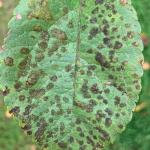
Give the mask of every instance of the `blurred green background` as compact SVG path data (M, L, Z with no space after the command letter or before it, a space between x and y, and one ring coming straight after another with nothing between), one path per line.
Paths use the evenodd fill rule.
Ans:
M149 39L150 35L150 1L148 0L132 0L136 10L138 14L139 20L141 24L142 28L142 32L141 36L143 40L145 48L144 49L143 53L145 58L145 62L143 65L144 71L144 75L142 79L142 84L143 88L140 96L140 100L134 113L132 121L129 124L127 128L118 138L114 144L109 146L106 150L150 150L150 43ZM33 143L31 137L27 137L19 127L17 121L13 119L7 111L0 99L0 150L38 150L38 149ZM0 50L2 49L2 45L4 37L7 35L7 24L13 13L12 12L14 8L19 0L0 0Z

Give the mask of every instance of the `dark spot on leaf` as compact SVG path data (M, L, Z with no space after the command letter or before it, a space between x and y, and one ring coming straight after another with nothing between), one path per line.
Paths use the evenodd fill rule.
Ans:
M59 43L54 43L51 48L48 49L48 55L51 56L53 55L55 51L57 51L59 47Z
M44 72L42 70L38 70L40 71L31 72L29 76L28 77L28 78L26 82L27 87L31 87L36 84L39 79L40 76L44 76Z
M108 48L111 44L111 39L106 37L106 38L103 39L104 44L108 46Z
M14 86L14 87L18 92L21 88L22 83L18 81L17 81Z
M97 18L95 17L94 17L90 19L90 23L94 24L95 23L97 22Z
M110 92L110 90L108 89L106 89L104 90L105 94L109 94Z
M64 7L63 10L64 15L68 13L69 9L68 11L68 7Z
M90 70L95 70L96 68L96 66L94 65L89 65L88 68Z
M68 50L64 47L61 47L61 52L63 52L63 53L67 51Z
M4 60L5 65L9 66L13 66L14 65L14 61L12 57L6 57Z
M19 69L25 69L28 63L28 60L27 59L23 59L19 64L18 68L19 66Z
M97 14L99 9L97 6L96 9L95 7L92 11L92 14Z
M46 41L50 40L49 39L49 33L46 31L42 31L40 36L41 40Z
M31 129L31 125L30 124L26 124L26 125L23 126L25 127L20 127L24 130L30 130Z
M42 97L45 93L45 90L43 89L31 89L29 92L30 96L34 98L38 98Z
M99 52L98 51L95 57L95 59L98 63L99 61L99 63L102 67L109 68L110 66L110 65L104 56Z
M94 94L98 94L99 93L99 89L97 84L93 84L91 88L90 89Z
M42 49L46 49L48 46L47 42L43 41L39 43L38 46Z
M86 106L86 112L91 113L89 112L93 112L93 106L89 104L89 105Z
M113 115L112 109L111 111L108 107L107 109L106 107L105 112L107 112L109 116Z
M126 104L124 103L120 103L120 106L121 108L126 106Z
M68 140L70 142L68 143L73 143L74 141L74 139L71 135Z
M66 103L70 102L68 101L70 100L66 97L63 97L63 101Z
M56 38L60 40L61 41L67 40L67 36L65 32L59 29L55 28L56 29L51 30L51 36Z
M21 111L20 110L19 106L16 106L10 110L9 113L12 114L16 115L17 114Z
M98 5L96 4L101 4L105 1L103 0L95 0L95 4Z
M120 97L116 96L115 99L115 105L119 105L120 103Z
M121 129L123 129L124 126L121 124L120 124L117 126Z
M38 62L42 61L44 58L44 54L42 53L37 53L35 57L35 60Z
M88 90L88 86L86 81L85 80L81 88L81 92L83 93L83 97L88 98L90 98L91 97Z
M56 79L58 79L56 75L55 75L50 78L52 82L53 80L54 82L58 80Z
M112 123L112 120L110 118L106 118L105 120L105 124L108 128Z
M67 144L64 142L60 142L58 143L59 147L64 149L67 148Z
M114 47L114 49L120 49L123 45L121 42L117 41L116 40Z
M32 135L32 131L27 131L28 136L29 135Z
M80 124L81 123L81 119L80 118L76 118L76 124Z
M90 40L96 36L98 34L99 30L97 27L93 27L90 31L88 39Z
M53 88L54 86L54 84L53 83L49 83L47 86L47 90L49 90Z
M25 96L24 95L20 95L19 97L19 101L24 101L25 100Z
M40 32L42 31L42 27L40 25L36 25L33 27L33 31Z
M22 47L24 48L21 48L20 52L23 54L29 54L29 52L30 52L28 48Z
M8 87L5 87L5 90L2 91L2 95L5 96L7 96L9 94L10 90L9 91Z

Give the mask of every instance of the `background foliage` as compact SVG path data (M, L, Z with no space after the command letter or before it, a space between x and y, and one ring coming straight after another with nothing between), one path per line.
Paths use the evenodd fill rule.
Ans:
M150 150L150 115L150 71L149 67L150 59L150 46L148 37L150 37L150 21L149 23L150 14L149 9L150 11L150 5L149 0L132 0L135 7L137 11L142 28L142 37L145 44L145 48L143 52L145 57L145 64L143 65L144 69L145 69L143 79L142 77L142 82L143 88L140 96L140 100L136 109L132 120L125 131L124 131L122 135L120 135L115 143L106 149L107 150ZM37 150L30 137L26 137L23 133L18 126L16 121L11 119L13 118L8 114L8 113L2 103L0 103L0 150ZM0 49L3 42L3 39L7 32L7 23L10 18L12 14L12 11L16 4L18 0L0 0Z

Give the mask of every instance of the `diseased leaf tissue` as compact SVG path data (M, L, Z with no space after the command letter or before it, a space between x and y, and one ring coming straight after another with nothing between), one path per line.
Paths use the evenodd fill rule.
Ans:
M0 88L3 93L5 103L12 114L21 120L21 126L29 135L33 135L41 147L52 147L51 149L78 150L92 150L101 149L107 144L114 141L117 134L123 131L126 125L131 119L133 110L138 99L138 95L141 89L140 80L142 73L141 63L143 60L142 52L143 46L140 37L140 28L135 11L132 6L130 0L127 1L117 0L26 0L21 0L19 5L16 9L13 17L9 23L9 33L4 45L5 51L1 53L0 60ZM55 149L51 146L55 145ZM20 17L15 17L19 14Z

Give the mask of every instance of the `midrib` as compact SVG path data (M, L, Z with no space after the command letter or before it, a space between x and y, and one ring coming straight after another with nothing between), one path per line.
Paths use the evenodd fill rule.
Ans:
M78 18L77 22L78 20L77 34L77 39L76 52L75 61L74 76L73 86L74 90L73 97L73 105L75 103L76 99L76 87L77 89L76 84L77 77L78 67L79 59L80 55L79 57L80 45L80 37L81 23L81 19L80 21L81 17L81 0L79 0L79 8L78 12L79 10L78 14Z

